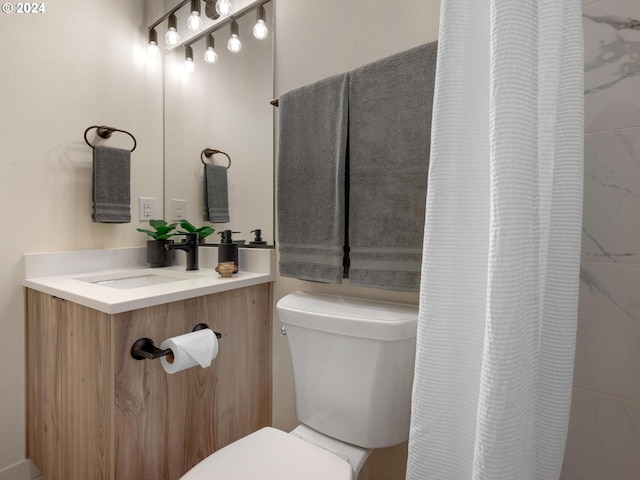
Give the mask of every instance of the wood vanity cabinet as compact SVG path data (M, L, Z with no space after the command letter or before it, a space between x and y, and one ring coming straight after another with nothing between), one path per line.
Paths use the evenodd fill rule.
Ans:
M44 480L176 480L198 462L216 450L258 429L271 424L271 344L272 298L271 282L118 314L107 314L30 289L26 291L27 314L27 454L42 471ZM170 375L164 372L159 359L137 361L130 356L130 349L135 340L147 336L158 345L166 338L190 332L201 321L223 335L219 342L219 354L208 369L196 367Z

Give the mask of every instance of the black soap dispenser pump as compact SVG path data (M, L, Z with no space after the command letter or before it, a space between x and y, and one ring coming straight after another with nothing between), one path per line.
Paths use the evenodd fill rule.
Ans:
M267 242L262 239L261 234L261 229L256 229L252 231L251 232L251 233L255 233L255 239L249 243L250 248L251 247L262 247L266 246Z
M227 262L234 262L237 267L238 265L238 245L232 241L232 230L225 230L219 233L221 236L221 241L218 247L218 263Z

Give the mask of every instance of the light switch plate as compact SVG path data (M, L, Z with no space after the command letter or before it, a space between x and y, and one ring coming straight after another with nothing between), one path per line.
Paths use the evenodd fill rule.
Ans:
M171 221L179 221L185 218L186 200L180 199L171 199Z
M149 197L139 197L139 221L148 221L154 218L155 214L155 198Z

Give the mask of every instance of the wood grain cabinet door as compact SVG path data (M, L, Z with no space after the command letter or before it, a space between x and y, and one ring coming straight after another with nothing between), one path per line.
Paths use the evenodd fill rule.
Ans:
M176 480L205 457L226 445L258 429L271 424L271 345L272 293L271 284L263 284L114 315L109 315L31 290L27 290L28 454L49 480ZM197 323L205 323L221 334L218 355L209 368L196 367L170 375L165 373L159 360L134 360L130 354L131 345L141 337L151 338L158 345L166 338L190 332Z
M112 414L113 394L111 368L111 320L109 315L43 293L27 290L27 444L28 454L43 473L46 479L112 479Z

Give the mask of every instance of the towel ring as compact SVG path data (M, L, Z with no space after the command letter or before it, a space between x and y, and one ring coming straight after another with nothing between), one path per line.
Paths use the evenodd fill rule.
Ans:
M90 143L87 137L87 133L91 130L95 128L97 131L97 135L102 138L107 139L111 137L112 133L117 132L125 133L130 136L133 141L133 148L129 151L132 152L136 149L137 143L135 137L130 133L124 130L119 129L112 127L102 125L102 126L95 125L87 128L84 133L84 137L85 141L92 149L96 147Z
M203 164L206 164L204 157L210 158L215 154L219 153L225 155L228 159L228 164L227 168L228 170L231 165L231 161L230 156L226 153L222 151L215 149L205 148L201 153L201 160Z

